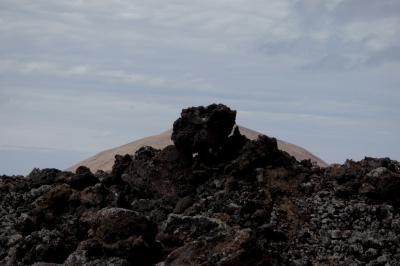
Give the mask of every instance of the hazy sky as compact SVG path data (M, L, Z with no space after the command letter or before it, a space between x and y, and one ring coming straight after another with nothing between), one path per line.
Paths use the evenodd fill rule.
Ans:
M180 0L160 1L48 0L0 0L0 174L26 174L34 166L63 168L99 151L169 129L183 107L221 102L238 110L238 122L245 126L305 147L328 162L342 162L347 158L360 159L366 156L400 158L400 0L241 0Z

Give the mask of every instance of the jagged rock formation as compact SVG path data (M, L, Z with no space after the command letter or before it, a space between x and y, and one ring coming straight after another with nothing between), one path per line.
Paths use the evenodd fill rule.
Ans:
M172 128L160 134L137 140L124 145L103 151L72 166L65 170L74 172L78 167L83 165L91 169L92 173L99 170L106 171L111 171L114 164L115 155L122 154L133 154L140 148L144 146L150 146L158 149L162 149L170 145L174 144L171 139L172 133ZM285 141L277 139L278 147L279 149L287 152L298 160L300 161L309 159L314 163L322 167L328 166L325 162L310 152L301 147ZM261 133L242 126L238 126L240 133L242 134L251 140L256 140Z
M226 106L219 106L192 108L183 111L182 118L189 112L191 118L178 120L173 133L175 141L188 144L178 147L172 144L161 150L144 146L134 154L117 156L111 173L99 171L94 174L86 167L82 166L74 173L51 169L35 170L27 176L0 177L0 265L28 265L45 266L68 265L156 265L160 266L185 265L400 265L400 163L387 159L366 158L359 162L348 161L344 164L321 168L306 160L300 162L287 153L279 150L276 139L265 136L249 141L237 128L229 135L234 124L234 114ZM216 109L229 116L217 116L210 126L209 118Z
M236 112L221 104L213 104L206 107L193 107L185 109L181 112L181 117L174 122L172 135L171 138L175 145L181 152L188 153L206 152L210 149L219 147L224 144L232 130L232 129L235 124Z

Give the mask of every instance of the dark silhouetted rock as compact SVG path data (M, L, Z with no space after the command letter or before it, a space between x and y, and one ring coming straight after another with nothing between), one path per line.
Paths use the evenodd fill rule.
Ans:
M31 172L28 176L32 181L33 185L36 187L43 185L50 184L55 182L57 177L61 172L60 170L52 168L40 169L36 168L31 171Z
M114 165L112 169L112 174L117 177L120 177L124 171L130 164L132 161L132 156L131 156L127 154L123 156L121 155L116 155L115 157L115 161Z
M236 112L224 105L220 104L213 104L206 107L193 107L182 110L181 117L173 123L173 127L172 140L177 148L186 153L194 153L208 150L210 148L215 148L222 145L226 140L231 132L234 125L235 124Z
M134 155L134 158L140 160L148 160L152 158L161 151L159 150L149 146L144 146L136 151Z
M161 252L160 245L154 240L157 233L157 225L149 220L145 217L138 214L134 211L120 208L106 208L100 210L94 214L90 215L84 219L89 223L93 231L93 236L101 245L105 253L126 259L139 265L148 265L160 259Z
M87 187L92 186L99 182L99 180L91 173L90 169L84 166L77 167L76 174L70 177L68 181L68 184L73 188L78 190L82 190Z

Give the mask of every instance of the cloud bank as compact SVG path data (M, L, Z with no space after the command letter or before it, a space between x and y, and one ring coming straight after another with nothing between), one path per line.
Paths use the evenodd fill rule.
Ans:
M400 160L399 86L400 46L400 2L395 0L368 1L354 0L332 0L220 1L152 1L51 1L47 0L29 1L2 0L0 7L0 154L7 154L6 145L22 147L39 147L76 154L89 154L151 134L155 134L169 128L182 107L222 102L238 110L238 121L243 125L303 146L329 162L341 162L347 158L359 159L365 156L388 156ZM13 167L8 163L0 163L0 172L8 173L18 171L18 159ZM46 159L19 169L23 172L36 165L46 166Z

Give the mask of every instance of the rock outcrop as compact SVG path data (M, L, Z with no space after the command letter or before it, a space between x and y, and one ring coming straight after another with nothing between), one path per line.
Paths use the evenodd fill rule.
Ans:
M236 111L232 111L229 107L221 104L213 104L206 107L193 107L182 110L181 117L174 122L172 136L171 138L175 145L181 152L190 153L206 152L210 149L214 149L218 148L225 143L235 124L236 115Z
M85 166L91 169L92 173L99 170L106 171L106 172L111 171L114 164L115 158L116 155L127 154L133 154L143 146L150 146L156 149L163 149L168 146L174 144L171 139L173 128L160 134L136 140L132 142L100 152L66 169L66 171L70 171L75 172L79 166ZM285 141L283 140L277 139L278 148L288 153L293 156L298 160L310 160L315 164L321 167L325 167L329 165L318 157L305 149L301 147ZM262 133L250 129L239 125L237 125L240 133L250 140L256 140Z
M80 167L75 173L49 169L35 169L29 176L0 176L0 265L70 266L74 265L156 265L161 266L186 265L400 265L400 163L389 159L366 158L360 162L348 161L344 164L321 168L308 160L298 161L289 154L278 149L277 140L267 136L261 136L254 140L247 139L234 125L236 112L223 105L214 105L207 107L195 107L183 110L181 118L174 124L173 139L176 145L170 145L161 150L144 146L134 154L116 156L112 172L99 171L93 174L87 167Z

